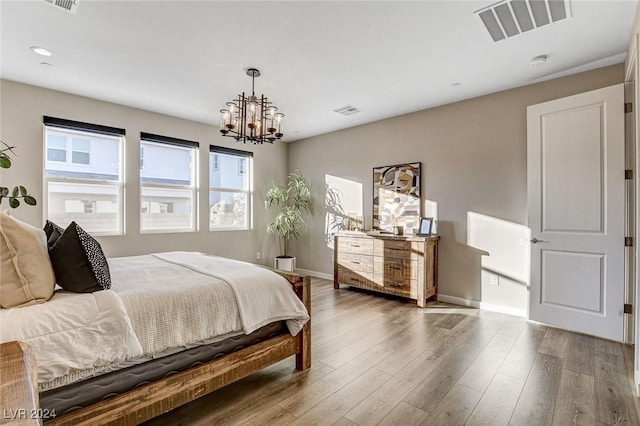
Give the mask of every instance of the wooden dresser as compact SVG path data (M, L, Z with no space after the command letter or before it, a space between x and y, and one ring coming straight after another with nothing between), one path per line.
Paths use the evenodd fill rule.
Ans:
M437 299L437 269L439 236L426 237L414 236L394 236L389 234L354 232L345 231L338 233L335 238L334 275L334 288L338 289L340 284L401 296L417 300L417 305L424 308L427 298Z

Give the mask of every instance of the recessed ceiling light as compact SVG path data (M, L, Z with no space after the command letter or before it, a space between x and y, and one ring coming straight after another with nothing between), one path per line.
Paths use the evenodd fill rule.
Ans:
M48 57L53 56L53 53L47 49L39 46L31 46L31 50L35 53L40 55Z
M546 56L548 55L540 55L531 59L530 64L533 66L537 66L546 63L548 57Z

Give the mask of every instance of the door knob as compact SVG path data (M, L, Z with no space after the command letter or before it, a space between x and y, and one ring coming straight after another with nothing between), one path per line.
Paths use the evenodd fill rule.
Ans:
M544 240L540 240L534 237L529 241L533 244L541 243L544 242L548 242Z

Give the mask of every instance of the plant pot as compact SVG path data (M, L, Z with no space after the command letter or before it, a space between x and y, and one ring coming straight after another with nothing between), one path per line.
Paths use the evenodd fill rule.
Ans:
M278 269L290 272L294 272L296 267L296 258L292 256L276 256L275 259L275 268Z

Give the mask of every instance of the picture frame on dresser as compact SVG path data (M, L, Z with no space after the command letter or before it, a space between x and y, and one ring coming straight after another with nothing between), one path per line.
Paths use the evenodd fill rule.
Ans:
M374 230L391 232L394 226L402 226L407 233L413 233L417 228L421 213L421 162L412 162L414 163L397 164L386 166L374 167L372 180L373 184L373 205L372 226Z
M419 224L418 231L416 235L421 236L432 236L433 218L429 217L422 217Z

